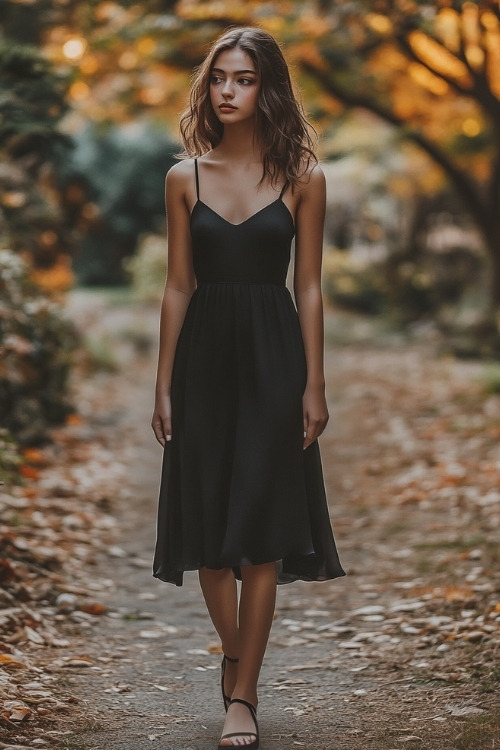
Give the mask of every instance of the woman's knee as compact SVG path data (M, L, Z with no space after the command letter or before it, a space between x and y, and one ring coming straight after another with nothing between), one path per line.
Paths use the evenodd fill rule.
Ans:
M199 572L201 576L207 579L211 580L215 582L226 580L228 577L233 576L232 568L210 569L212 568L202 567Z
M247 565L241 567L241 574L242 580L270 580L277 581L277 567L275 562L274 562L255 565Z

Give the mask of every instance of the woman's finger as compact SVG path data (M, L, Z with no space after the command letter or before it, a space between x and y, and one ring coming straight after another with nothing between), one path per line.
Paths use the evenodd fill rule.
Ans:
M164 446L166 440L161 423L153 423L152 426L154 434L158 442L163 446Z
M314 442L314 427L312 422L307 414L304 417L304 438L303 449L305 449Z
M321 435L325 428L328 420L323 418L311 418L304 422L304 449L310 445Z
M163 433L165 438L165 441L169 442L171 439L171 421L170 417L166 417L162 418L163 429Z
M154 416L152 423L152 428L156 438L159 443L164 447L166 442L171 440L171 432L170 419L166 417L164 419L160 416Z

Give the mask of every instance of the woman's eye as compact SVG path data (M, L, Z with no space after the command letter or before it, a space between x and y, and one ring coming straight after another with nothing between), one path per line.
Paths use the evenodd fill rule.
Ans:
M240 78L240 83L242 83L245 85L249 85L253 83L254 82L253 79L246 78L242 78L241 80Z
M218 83L222 81L221 77L219 76L215 76L215 75L211 77L211 83Z

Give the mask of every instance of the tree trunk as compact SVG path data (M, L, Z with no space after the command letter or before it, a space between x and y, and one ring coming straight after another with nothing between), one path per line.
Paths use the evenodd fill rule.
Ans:
M500 315L500 215L496 216L491 216L487 223L482 228L491 265L490 280L490 312L495 318Z

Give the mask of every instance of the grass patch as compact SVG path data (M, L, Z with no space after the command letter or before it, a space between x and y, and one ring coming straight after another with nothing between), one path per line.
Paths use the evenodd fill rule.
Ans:
M488 674L484 674L484 673L480 675L480 686L479 688L481 693L488 694L492 693L496 694L500 692L500 667L495 666Z
M428 574L431 570L435 572L435 562L428 557L424 556L418 558L414 564L414 566L417 572L422 575Z
M496 364L486 366L480 378L481 385L485 394L490 395L500 394L500 365Z
M417 555L412 559L412 563L415 569L419 574L424 575L431 573L435 579L440 574L446 574L448 583L452 582L450 577L454 562L449 559L444 559L436 560L429 550L430 549L418 550L422 553L418 556ZM441 551L441 547L436 547L434 551ZM459 581L453 577L454 583ZM437 580L435 585L438 585Z
M450 719L441 725L430 725L418 724L412 732L419 738L410 739L411 735L405 736L405 732L400 729L386 728L379 730L376 734L374 743L369 745L371 750L386 750L394 748L399 748L407 750L468 750L497 750L500 746L500 713L489 713L481 716L464 717L463 719Z
M432 737L428 737L428 730L421 727L415 727L414 733L418 739L409 739L412 736L400 729L387 728L380 730L376 733L374 743L364 745L360 742L359 750L364 750L364 748L372 750L387 750L395 748L401 748L401 750L434 750L451 750L452 745L450 745L446 738L439 738L434 731Z
M395 521L388 524L384 527L384 534L387 534L389 536L407 532L409 528L409 524L401 522Z
M121 340L132 345L137 353L146 357L151 352L154 342L154 338L148 330L143 328L129 328L122 331L120 335Z
M468 538L458 538L451 540L440 540L425 542L421 542L414 545L414 549L419 551L432 550L438 551L449 550L460 552L465 552L471 549L484 545L484 537L480 535L476 535Z
M14 512L9 516L8 521L9 526L13 527L17 527L22 525L26 522L24 518L17 512Z
M89 746L87 743L78 738L65 738L59 746L60 750L88 750Z
M59 750L89 750L89 746L86 740L84 740L78 735L88 732L96 732L103 731L105 728L103 722L95 718L88 718L78 722L78 734L74 734L63 738L58 742L58 746Z
M500 567L500 547L497 542L491 541L482 544L483 556L481 560L482 564L486 566L491 568L496 569Z
M121 619L128 621L134 621L149 620L154 619L154 615L145 614L142 612L136 611L134 612L129 612L122 614Z
M108 337L97 338L87 337L84 342L85 352L85 364L91 373L101 371L113 373L118 372L119 368L118 362L113 352L113 341Z
M500 739L500 714L491 714L478 717L471 717L462 722L462 730L458 736L454 740L453 747L457 750L487 750L499 747Z
M130 304L136 304L137 302L133 295L131 286L123 286L101 287L86 286L84 287L76 287L74 291L81 296L87 296L90 298L102 300L110 306L120 306Z
M368 345L373 348L379 348L383 346L391 346L400 345L402 341L408 339L407 332L381 316L366 316L358 313L327 307L325 313L325 339L328 345L335 346Z

